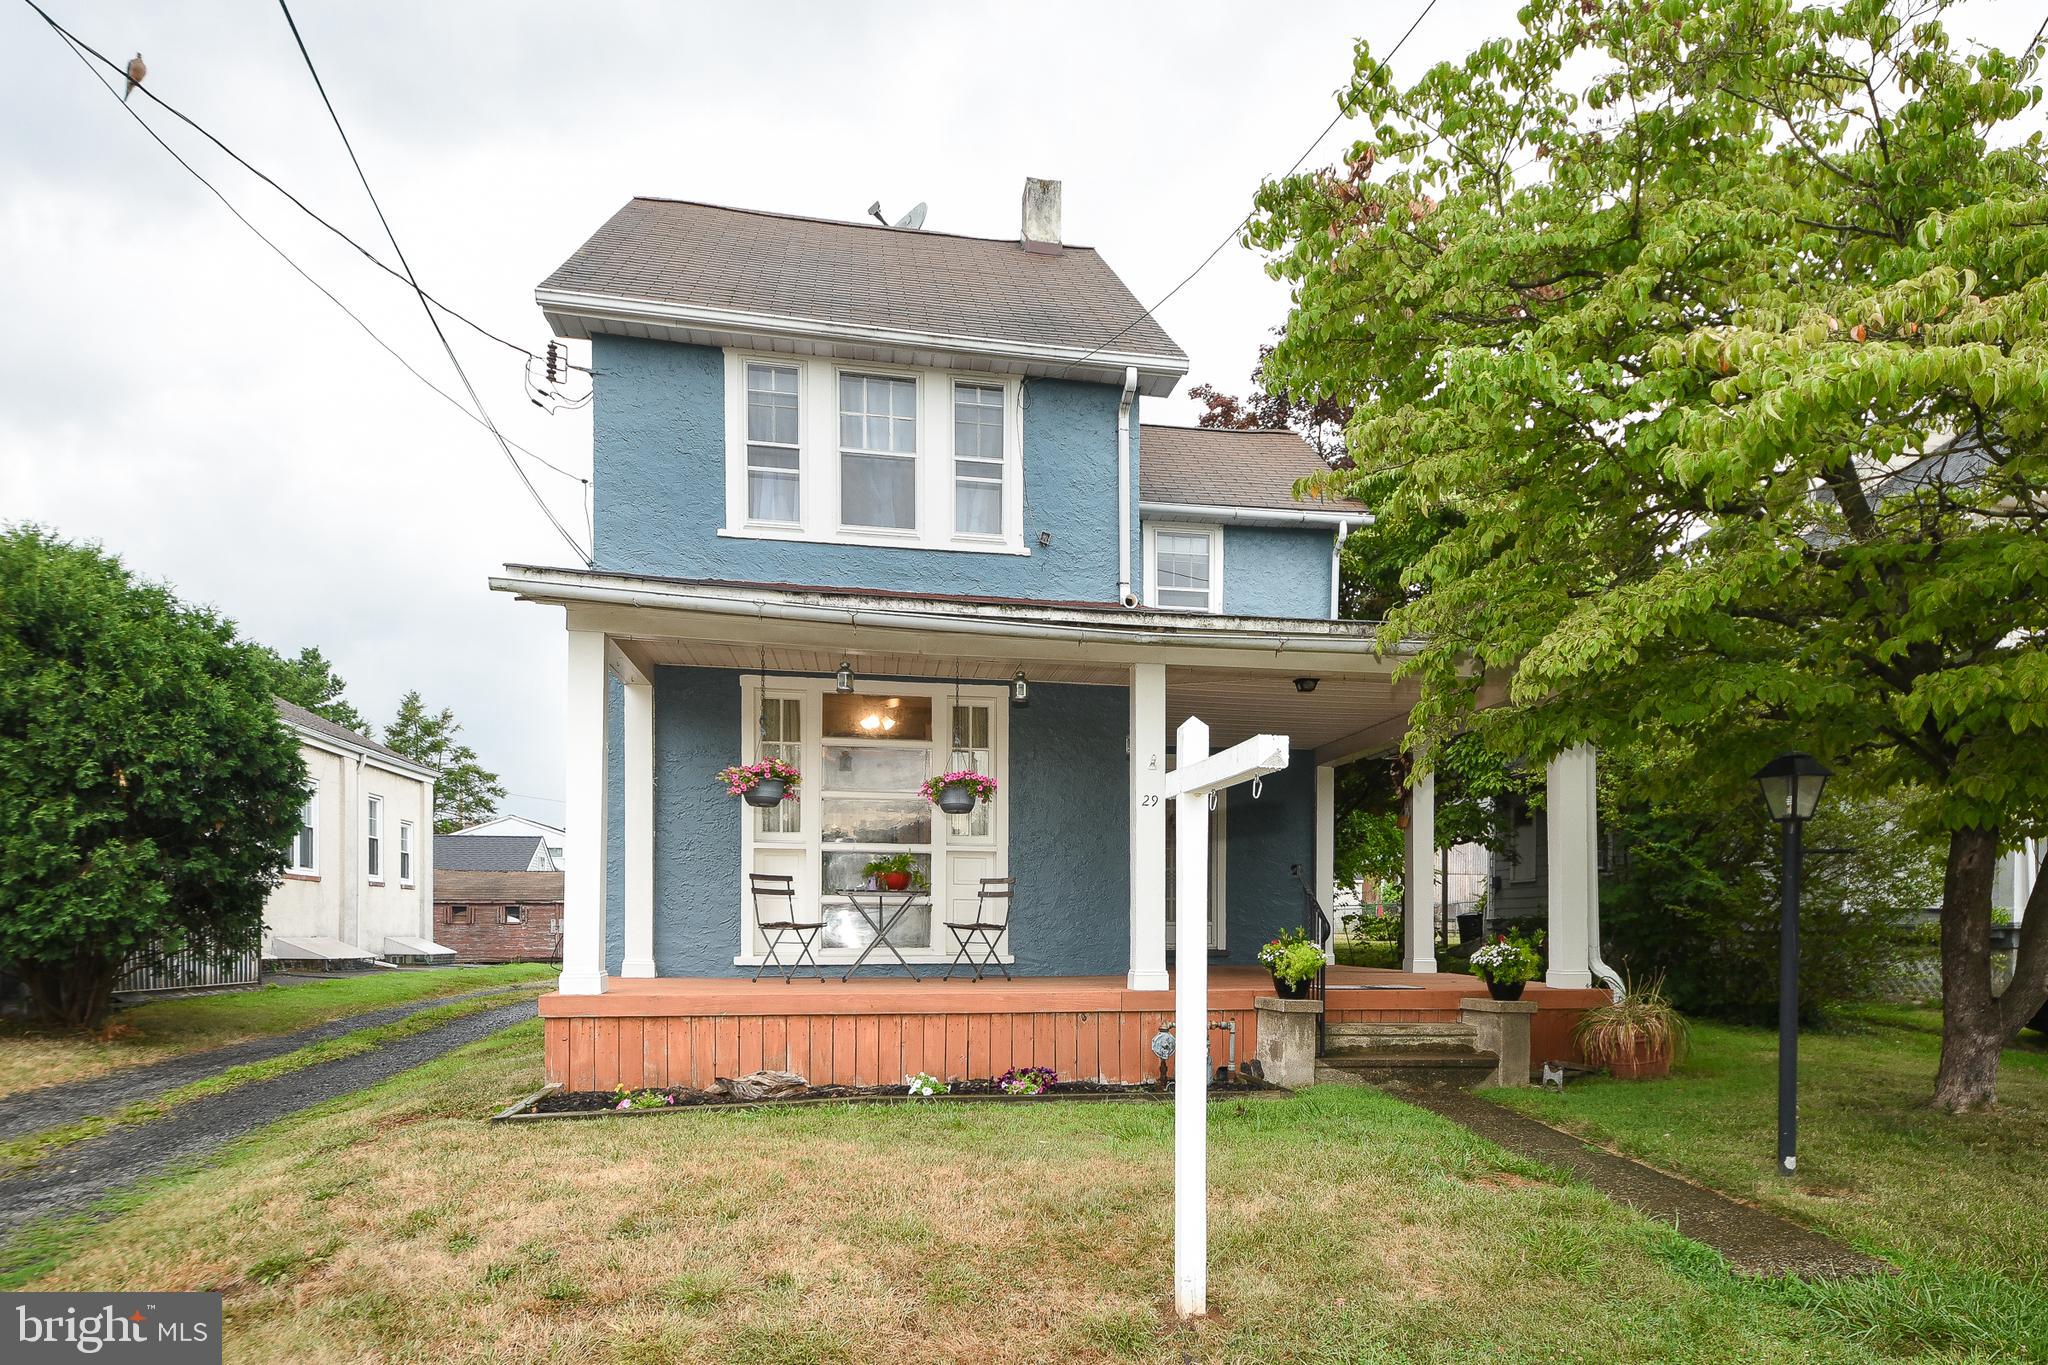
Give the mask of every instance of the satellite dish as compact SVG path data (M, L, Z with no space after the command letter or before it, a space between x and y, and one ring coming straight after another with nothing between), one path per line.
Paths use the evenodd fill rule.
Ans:
M925 202L919 202L902 218L895 223L895 227L904 229L915 230L920 229L926 218L928 207Z
M880 204L878 199L869 206L867 213L887 227L887 220L882 213Z

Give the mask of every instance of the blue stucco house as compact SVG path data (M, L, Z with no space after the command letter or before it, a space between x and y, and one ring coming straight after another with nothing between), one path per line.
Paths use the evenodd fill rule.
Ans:
M1219 747L1265 732L1290 738L1291 766L1219 802L1205 914L1215 963L1248 965L1275 930L1302 922L1304 887L1330 904L1334 766L1397 743L1412 699L1365 623L1335 619L1337 546L1366 508L1297 497L1297 483L1325 466L1295 434L1148 425L1142 409L1183 380L1188 360L1096 250L1060 240L1058 182L1027 181L1019 233L990 239L641 197L625 205L540 285L536 299L557 336L589 343L594 386L594 564L569 568L511 564L492 586L566 614L569 827L608 857L578 859L566 886L563 993L596 996L637 980L750 978L765 949L746 874L788 874L804 907L828 918L818 954L828 966L850 962L873 934L844 898L874 857L907 853L933 888L896 926L890 941L913 966L955 956L943 922L970 917L981 878L1016 877L1015 912L999 954L1018 976L1112 980L1133 993L1166 989L1174 903L1165 784L1176 725L1199 715ZM773 755L801 769L798 798L764 811L737 802L713 778L721 767ZM943 815L918 794L926 776L966 767L994 776L998 794L966 815ZM1406 965L1430 969L1426 938Z

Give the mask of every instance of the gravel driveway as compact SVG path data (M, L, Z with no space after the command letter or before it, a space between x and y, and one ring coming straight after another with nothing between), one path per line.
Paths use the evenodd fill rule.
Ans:
M470 1015L360 1054L314 1065L195 1100L178 1107L160 1121L118 1128L63 1150L48 1163L0 1182L0 1239L38 1218L82 1211L108 1193L177 1164L201 1157L252 1130L366 1087L537 1015L535 1001L528 999ZM356 1016L349 1025L360 1028L366 1016Z

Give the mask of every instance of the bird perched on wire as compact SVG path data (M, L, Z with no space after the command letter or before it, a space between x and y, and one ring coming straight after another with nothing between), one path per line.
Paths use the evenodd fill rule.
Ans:
M147 69L142 56L138 51L131 59L126 68L127 82L122 99L125 104L136 88L141 85L147 74Z

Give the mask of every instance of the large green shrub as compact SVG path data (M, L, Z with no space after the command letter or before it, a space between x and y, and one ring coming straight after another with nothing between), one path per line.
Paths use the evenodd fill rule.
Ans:
M33 526L0 531L0 963L23 980L40 1010L55 1023L91 1027L104 1016L121 967L137 950L199 942L223 952L243 952L258 942L264 901L279 879L304 797L305 767L274 709L265 657L214 612L181 604L166 587L138 582L118 560L93 547L66 543Z

